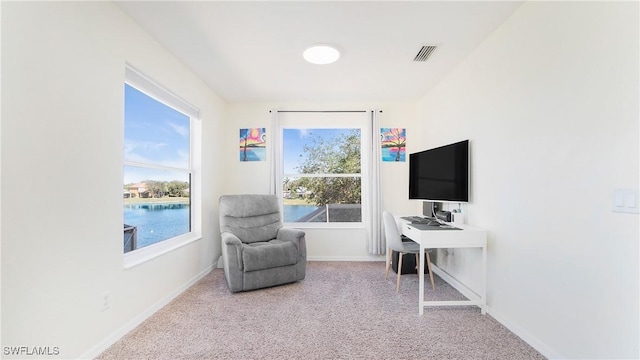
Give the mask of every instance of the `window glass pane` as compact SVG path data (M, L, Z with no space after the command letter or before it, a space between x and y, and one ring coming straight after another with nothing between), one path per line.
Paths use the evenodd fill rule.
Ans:
M124 146L124 161L158 165L170 167L188 169L190 165L190 118L168 106L154 99L125 83L125 113Z
M283 182L283 218L284 222L362 222L361 199L361 177L298 177L296 178L285 178Z
M125 118L124 159L126 165L124 169L124 206L123 210L124 230L124 253L191 232L190 199L190 118L125 83ZM162 169L167 167L185 169L185 171Z
M361 179L359 175L361 170L361 130L357 128L314 128L310 129L291 128L283 130L283 220L287 222L311 222L315 223L362 222L361 205Z
M181 235L191 232L190 209L190 174L185 172L159 170L133 166L124 166L124 173L124 253Z
M359 174L361 170L361 129L342 129L283 129L283 174Z

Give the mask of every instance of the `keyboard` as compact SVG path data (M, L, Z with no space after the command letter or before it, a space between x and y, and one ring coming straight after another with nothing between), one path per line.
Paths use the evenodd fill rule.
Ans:
M441 225L434 219L433 219L417 216L408 216L404 217L401 217L402 219L410 222L413 224L437 225Z
M423 230L461 230L461 229L448 225L434 225L422 223L412 223L412 227L415 227L416 229Z

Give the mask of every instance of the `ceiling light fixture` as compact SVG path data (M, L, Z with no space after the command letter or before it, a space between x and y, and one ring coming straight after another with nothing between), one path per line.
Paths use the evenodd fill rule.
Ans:
M305 60L313 64L323 65L326 64L330 64L336 61L340 58L340 52L335 48L329 45L315 45L308 48L304 51L303 56Z

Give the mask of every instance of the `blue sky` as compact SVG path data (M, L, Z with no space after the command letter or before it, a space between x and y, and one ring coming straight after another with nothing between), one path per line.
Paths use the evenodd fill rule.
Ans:
M125 102L124 155L125 161L139 162L179 168L188 168L190 151L190 118L183 114L159 102L125 83ZM174 180L186 181L186 175L176 172L166 172L155 170L151 171L139 168L125 167L124 184L150 179L167 181Z
M313 137L321 137L325 139L329 139L351 131L353 129L298 129L283 129L283 168L284 174L293 174L300 173L294 169L305 161L306 155L303 151L304 143L310 143Z

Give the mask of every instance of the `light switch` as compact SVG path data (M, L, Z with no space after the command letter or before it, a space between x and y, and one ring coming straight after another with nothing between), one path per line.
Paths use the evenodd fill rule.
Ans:
M615 189L613 195L613 203L614 209L616 208L620 208L624 207L624 191L620 189Z
M613 193L612 206L612 212L631 213L640 213L640 209L638 205L638 196L639 194L638 189L614 189Z
M633 190L626 190L624 196L624 206L627 208L635 208L637 205L636 199L636 195Z

